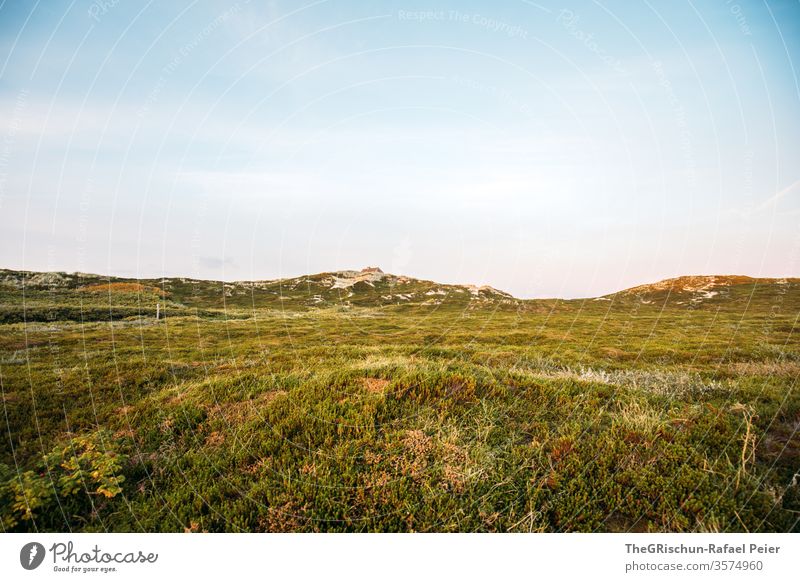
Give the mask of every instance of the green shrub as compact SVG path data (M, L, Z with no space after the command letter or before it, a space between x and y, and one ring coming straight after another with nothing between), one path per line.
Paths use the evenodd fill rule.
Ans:
M125 478L121 473L126 457L116 451L116 445L106 432L96 432L85 435L78 435L55 447L37 463L36 470L27 470L15 475L4 466L3 484L0 488L0 496L4 501L2 512L2 524L9 529L34 522L41 514L52 513L56 498L60 501L75 499L79 506L85 506L88 496L101 496L107 499L113 498L122 492L122 484Z

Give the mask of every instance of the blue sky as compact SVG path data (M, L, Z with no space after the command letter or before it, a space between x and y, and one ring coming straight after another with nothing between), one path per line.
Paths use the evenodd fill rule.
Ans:
M348 1L143 3L121 0L69 2L2 2L0 17L0 266L36 270L65 270L145 277L178 275L220 279L262 279L379 264L385 271L454 283L490 284L521 297L592 296L684 273L800 276L800 2L524 2L352 2Z

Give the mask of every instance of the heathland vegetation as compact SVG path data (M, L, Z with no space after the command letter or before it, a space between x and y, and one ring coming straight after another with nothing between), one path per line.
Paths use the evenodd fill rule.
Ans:
M518 300L496 289L443 285L368 269L272 281L228 283L185 279L133 280L78 274L0 271L0 377L3 435L0 447L0 515L3 531L797 531L800 514L800 336L800 280L735 277L685 277L588 300Z

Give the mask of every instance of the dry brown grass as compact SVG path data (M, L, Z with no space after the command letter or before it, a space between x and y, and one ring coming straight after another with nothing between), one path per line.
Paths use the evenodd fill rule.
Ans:
M221 433L217 431L213 431L205 438L205 445L214 447L219 446L225 442L225 436Z
M756 454L756 437L753 431L753 421L757 416L754 411L752 406L736 403L731 408L732 412L742 414L745 425L745 433L742 439L742 446L740 464L736 477L736 489L738 490L740 483L741 477L747 475L749 465L755 464Z
M730 365L730 370L736 374L741 375L759 375L782 376L795 378L800 376L800 363L791 361L777 361L747 362L737 362Z
M209 418L214 419L221 419L227 424L244 422L249 419L258 412L260 408L267 405L279 396L286 394L286 391L279 390L262 393L253 400L246 400L238 402L232 402L218 403L212 406L208 410Z
M365 389L370 393L384 393L386 389L389 384L388 380L376 378L365 378L363 382Z
M433 443L431 437L427 436L422 430L407 430L402 440L403 453L393 459L393 464L397 472L409 476L415 480L420 480L426 475L428 467L429 457L433 449Z
M265 513L258 518L259 530L267 532L295 532L301 530L306 521L302 516L304 509L292 501L288 501L280 506L272 506L267 508Z
M139 283L127 282L119 282L117 283L110 283L89 285L80 288L81 291L93 293L136 293L157 294L165 296L170 294L157 287L145 285Z

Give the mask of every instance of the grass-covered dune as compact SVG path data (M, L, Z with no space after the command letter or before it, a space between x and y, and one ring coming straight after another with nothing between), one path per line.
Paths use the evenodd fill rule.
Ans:
M521 301L494 289L445 285L370 271L329 273L288 280L230 283L178 279L138 281L86 275L0 271L0 380L3 420L0 454L0 514L4 531L794 531L800 517L800 344L798 336L799 281L729 277L681 278L586 301Z

